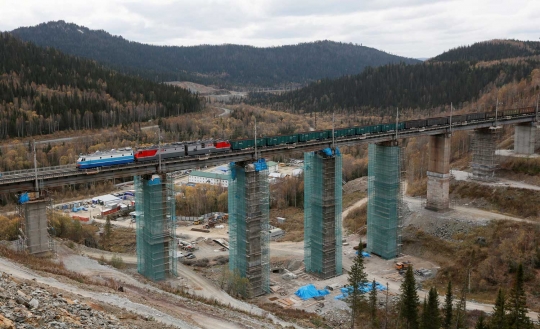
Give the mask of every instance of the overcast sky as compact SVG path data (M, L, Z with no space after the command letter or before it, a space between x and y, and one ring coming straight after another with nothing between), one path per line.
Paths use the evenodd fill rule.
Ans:
M539 41L540 35L540 0L337 0L227 0L155 0L149 1L119 0L0 0L0 31L9 31L21 26L31 26L54 20L63 20L94 29L102 29L115 35L120 35L129 40L160 45L187 45L232 43L259 46L273 46L326 39L361 44L399 55L417 58L434 56L454 47L497 38L508 38Z

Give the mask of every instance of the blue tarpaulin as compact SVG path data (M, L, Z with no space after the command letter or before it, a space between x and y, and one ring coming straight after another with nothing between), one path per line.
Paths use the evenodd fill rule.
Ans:
M330 148L326 148L321 151L326 154L328 156L332 156L333 154L332 149Z
M295 294L295 295L299 297L303 300L307 300L307 299L320 296L324 296L329 294L329 291L325 289L319 290L317 290L315 286L312 284L308 284L310 285L303 286L298 289Z
M28 193L24 193L19 196L19 203L21 204L25 203L29 201L29 198Z
M265 161L265 159L258 159L254 164L256 172L268 169L268 167Z
M372 256L368 253L364 251L362 251L362 256L363 258L370 257ZM356 251L356 255L358 255L358 251Z
M358 289L363 293L367 293L371 291L372 289L372 282L367 282L359 287ZM350 293L352 292L352 286L349 286L341 288L341 291L345 297ZM386 286L383 285L377 282L376 283L376 289L380 291L382 291L386 290Z

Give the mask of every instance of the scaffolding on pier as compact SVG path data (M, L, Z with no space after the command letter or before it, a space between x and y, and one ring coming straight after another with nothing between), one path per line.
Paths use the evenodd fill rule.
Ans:
M304 260L306 272L311 273L323 279L334 277L342 274L342 185L342 157L338 148L334 150L328 148L321 151L304 153Z
M229 219L229 267L231 271L238 271L242 277L248 278L250 285L248 292L250 297L259 296L270 292L269 274L270 270L269 253L269 192L268 167L264 159L260 159L255 162L230 163L231 174L229 178L228 195Z
M497 167L497 158L495 153L500 130L502 129L491 129L495 127L490 128L474 129L471 140L472 162L471 160L472 176L473 179L483 181L491 181L495 180L495 171Z
M49 233L51 229L49 225L48 217L50 217L52 210L52 201L47 195L45 191L39 194L33 192L21 194L18 199L17 210L18 215L22 219L19 223L19 238L17 242L17 247L19 251L26 251L31 254L43 254L49 252L54 252L55 248L54 240Z
M137 254L138 272L144 276L154 281L163 280L172 275L177 276L177 251L175 235L176 224L175 207L175 197L173 179L167 174L134 176L135 187L136 209L136 224Z
M390 145L370 144L368 151L369 156L368 173L368 206L367 251L378 255L385 259L391 259L397 257L401 251L402 211L403 204L402 195L402 170L403 166L402 159L402 151L400 147L396 145Z

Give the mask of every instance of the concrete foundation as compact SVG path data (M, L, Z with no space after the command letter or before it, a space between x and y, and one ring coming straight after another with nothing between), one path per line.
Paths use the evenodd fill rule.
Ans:
M524 124L520 124L515 126L514 140L514 152L518 154L528 154L526 155L534 154L535 149L536 135L536 126L531 123L526 123Z
M47 229L48 228L47 221L47 210L48 200L39 199L24 203L21 207L22 213L24 220L27 249L30 254L42 254L50 251L50 240Z
M427 177L427 198L426 209L437 211L440 211L449 209L449 180L450 176L449 172L450 168L450 136L445 134L430 136L429 145L429 159Z

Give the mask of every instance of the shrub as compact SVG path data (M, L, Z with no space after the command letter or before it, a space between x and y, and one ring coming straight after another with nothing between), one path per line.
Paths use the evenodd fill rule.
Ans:
M122 269L126 266L121 256L113 255L110 262L111 266L112 266L118 269Z

